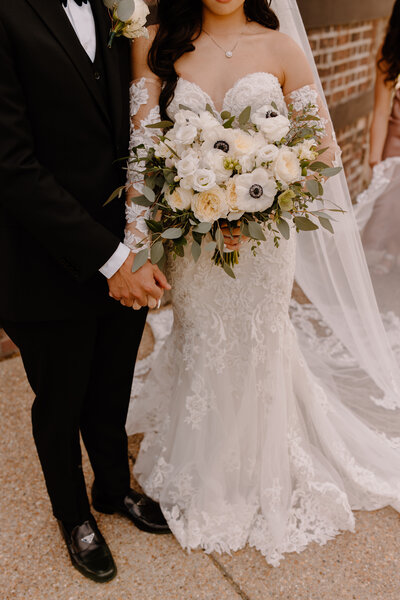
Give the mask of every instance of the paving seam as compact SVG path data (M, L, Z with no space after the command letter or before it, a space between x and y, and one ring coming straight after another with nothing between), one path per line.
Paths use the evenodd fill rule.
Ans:
M212 554L208 555L210 559L218 569L226 580L227 580L240 597L244 600L251 600L251 598L243 591L239 585L233 578L224 566L223 566Z

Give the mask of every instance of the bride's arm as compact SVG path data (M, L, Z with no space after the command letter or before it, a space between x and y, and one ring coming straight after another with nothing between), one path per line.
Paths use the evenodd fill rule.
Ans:
M147 64L147 57L151 42L144 38L140 38L132 45L132 71L133 79L130 90L130 108L131 122L130 145L130 157L128 165L127 186L125 244L130 247L131 251L136 254L147 245L147 237L149 232L145 221L149 216L149 211L133 202L134 198L143 194L143 163L134 162L135 156L144 157L153 144L154 136L162 132L157 130L147 128L148 125L160 122L159 98L161 90L160 80L152 73ZM134 153L133 148L143 144L144 148Z
M130 158L128 164L126 194L126 223L124 244L130 248L132 254L136 254L147 245L148 231L146 220L149 216L149 211L133 202L134 197L142 195L143 181L142 164L131 161L135 156L132 148L143 144L144 149L138 151L138 155L144 155L153 142L154 134L161 133L156 130L147 128L146 126L160 121L160 113L158 104L161 87L160 82L147 66L147 57L151 42L145 38L138 38L132 46L132 72L133 78L130 91L130 108L131 120L130 143ZM150 309L156 307L158 297L149 288L149 284L154 281L161 296L162 290L171 289L164 275L159 268L148 260L135 274L145 280L148 291Z
M294 114L299 113L311 103L315 106L315 114L320 120L322 131L319 137L321 148L326 148L326 150L321 156L321 160L330 166L337 166L341 152L337 142L331 119L327 107L318 90L311 67L307 58L303 52L291 38L287 38L286 42L282 51L284 81L282 85L286 103L293 106Z

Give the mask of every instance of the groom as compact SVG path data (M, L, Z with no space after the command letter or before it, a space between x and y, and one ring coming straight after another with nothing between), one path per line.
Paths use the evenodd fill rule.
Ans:
M125 174L118 158L128 155L129 129L129 42L124 38L115 39L111 50L107 47L110 19L101 0L14 0L0 4L0 321L11 339L19 346L27 375L36 396L32 410L33 433L54 514L59 522L73 564L81 573L97 581L108 581L117 574L112 555L91 514L82 470L80 440L81 433L95 474L92 498L94 509L106 513L120 512L145 531L160 533L169 531L158 505L131 490L125 426L134 366L147 312L131 309L136 300L141 306L160 299L168 285L163 275L149 263L133 275L131 271L133 257L121 242L124 227L124 200L103 206L112 190L124 184Z

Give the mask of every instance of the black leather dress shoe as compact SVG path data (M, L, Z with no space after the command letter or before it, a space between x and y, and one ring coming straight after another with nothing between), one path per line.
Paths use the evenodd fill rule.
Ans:
M120 503L112 503L104 499L95 486L92 487L92 503L94 508L99 512L107 514L112 514L117 513L127 517L140 529L150 533L161 534L170 533L170 530L158 503L146 496L136 492L132 488Z
M77 526L69 533L62 521L58 521L63 536L65 540L72 564L80 573L88 578L97 582L108 582L116 576L117 572L116 566L111 553L105 540L99 530L94 519L94 518Z

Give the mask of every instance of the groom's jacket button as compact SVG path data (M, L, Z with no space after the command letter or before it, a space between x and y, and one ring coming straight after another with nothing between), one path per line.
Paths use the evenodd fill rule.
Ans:
M96 80L100 80L101 78L101 73L100 73L96 71L94 74L94 76Z

